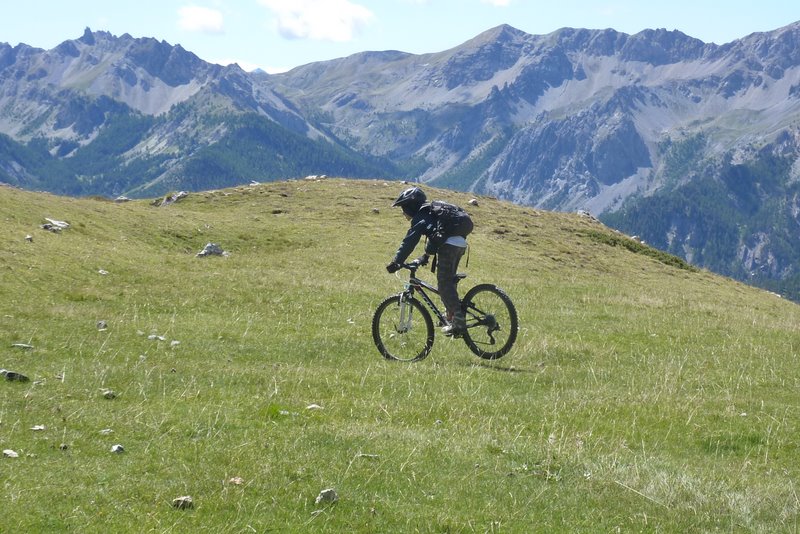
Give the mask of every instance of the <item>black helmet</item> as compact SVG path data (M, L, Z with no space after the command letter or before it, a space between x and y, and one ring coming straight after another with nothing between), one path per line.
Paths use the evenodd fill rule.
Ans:
M400 206L405 213L413 216L427 200L425 193L420 188L415 186L404 190L393 203L392 207Z

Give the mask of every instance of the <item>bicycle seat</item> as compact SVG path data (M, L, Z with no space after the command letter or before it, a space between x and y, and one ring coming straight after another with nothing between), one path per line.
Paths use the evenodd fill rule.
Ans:
M456 279L459 281L464 279L468 276L467 275L466 273L457 273L456 275Z

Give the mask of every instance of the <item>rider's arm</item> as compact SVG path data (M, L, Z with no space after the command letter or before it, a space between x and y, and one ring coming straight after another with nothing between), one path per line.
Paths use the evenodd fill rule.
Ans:
M427 217L421 216L415 217L411 220L411 225L406 235L400 245L392 261L397 264L403 264L419 242L422 236L427 234L433 227Z

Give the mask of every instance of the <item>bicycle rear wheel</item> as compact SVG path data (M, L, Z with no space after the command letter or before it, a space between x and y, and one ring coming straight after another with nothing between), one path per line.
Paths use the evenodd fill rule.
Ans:
M372 324L372 331L373 339L379 351L385 359L410 362L419 361L427 357L432 348L434 340L434 328L431 316L427 309L415 298L403 295L394 295L381 302L374 313Z
M511 349L516 339L518 331L518 316L514 305L510 298L503 290L492 284L480 284L469 290L462 301L462 308L465 314L467 324L467 328L463 338L469 349L479 357L490 360L502 357Z

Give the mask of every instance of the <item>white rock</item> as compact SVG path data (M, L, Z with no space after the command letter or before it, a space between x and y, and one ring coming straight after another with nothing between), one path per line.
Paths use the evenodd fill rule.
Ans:
M316 504L327 503L333 503L337 502L339 498L337 492L332 488L327 488L329 489L324 489L320 492L315 501Z
M45 220L55 227L62 229L66 229L70 227L70 224L64 221L55 220L50 218L45 218Z
M111 452L114 453L123 453L125 449L124 448L121 444L116 444L111 447Z
M210 255L229 256L229 253L223 250L219 244L213 243L207 243L203 250L196 254L197 257L210 256Z
M13 450L7 449L3 451L3 456L9 458L18 458L18 453Z

